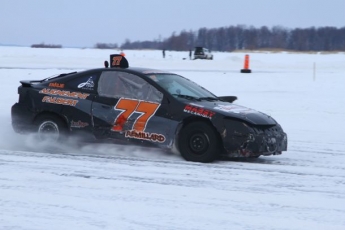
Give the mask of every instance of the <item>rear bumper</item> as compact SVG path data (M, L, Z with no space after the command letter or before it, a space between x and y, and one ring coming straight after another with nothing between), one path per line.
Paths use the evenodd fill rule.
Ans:
M24 133L29 132L34 130L34 126L33 122L34 120L35 114L30 111L27 106L17 103L16 103L12 106L11 110L11 114L12 126L15 132L20 133Z

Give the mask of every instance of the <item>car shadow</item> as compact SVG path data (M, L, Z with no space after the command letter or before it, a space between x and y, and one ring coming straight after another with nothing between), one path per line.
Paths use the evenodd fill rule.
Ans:
M246 163L266 164L279 164L280 162L278 159L274 158L275 159L268 157L262 157L262 156L258 158L252 157L248 158L242 157L244 158L233 158L225 156L223 156L218 160L222 161L226 162L226 161Z

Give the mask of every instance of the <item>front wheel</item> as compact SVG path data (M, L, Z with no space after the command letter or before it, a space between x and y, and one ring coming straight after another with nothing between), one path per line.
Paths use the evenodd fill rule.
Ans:
M66 137L67 133L67 126L59 117L52 115L41 115L43 116L38 117L35 122L37 129L38 138L41 140L46 141L44 140L53 141L61 141Z
M220 154L221 150L220 140L215 129L210 125L204 122L194 122L187 125L180 131L179 136L178 144L181 155L185 160L190 161L206 163L212 162L218 158Z

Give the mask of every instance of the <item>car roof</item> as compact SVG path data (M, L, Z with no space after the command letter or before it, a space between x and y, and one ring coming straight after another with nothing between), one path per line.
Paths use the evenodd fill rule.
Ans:
M143 75L150 74L171 74L173 73L167 71L149 68L139 67L130 67L127 60L124 56L115 54L111 55L110 56L110 60L111 64L109 69L109 62L105 60L105 67L101 68L96 68L84 70L76 72L67 73L63 73L57 76L55 76L46 80L53 80L57 78L64 79L68 79L69 77L82 75L92 73L104 71L119 71L128 72L136 74L145 74ZM111 61L115 58L114 62Z
M128 70L139 73L144 74L153 74L166 73L170 73L170 72L162 70L154 69L150 68L136 67L130 67L126 69L128 69Z
M150 68L138 67L129 67L127 68L98 68L85 70L77 72L75 73L78 74L92 72L97 71L95 72L102 71L120 71L136 73L141 74L172 74L172 73L167 71L155 69Z
M75 77L87 74L92 74L104 71L121 71L136 74L141 74L145 75L150 74L174 74L172 73L167 71L155 69L140 67L133 67L123 68L117 67L115 68L98 68L82 70L77 72L63 73L60 74L47 79L49 81L53 81L57 79L58 78L62 80L63 79L70 79L70 77Z

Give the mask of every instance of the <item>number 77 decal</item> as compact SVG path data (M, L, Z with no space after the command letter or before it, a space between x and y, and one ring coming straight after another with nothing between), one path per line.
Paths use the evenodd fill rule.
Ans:
M133 125L132 130L134 130L144 132L146 127L147 123L150 119L155 113L161 104L157 103L137 100L135 99L129 99L121 98L115 106L114 109L122 111L116 118L114 122L114 124L111 130L114 131L123 131L123 128L125 124L130 117L133 113L142 113L136 119Z

